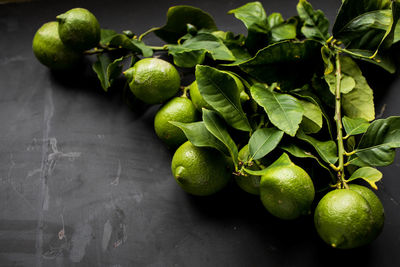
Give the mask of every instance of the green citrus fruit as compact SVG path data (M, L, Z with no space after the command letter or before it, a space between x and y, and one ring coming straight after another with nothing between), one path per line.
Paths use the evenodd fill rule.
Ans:
M68 46L76 50L81 51L89 49L95 47L98 43L100 39L100 26L98 21L92 13L86 9L82 8L73 8L65 13L58 16L57 17L59 24L58 28L60 37L63 43Z
M301 168L290 161L289 157L284 153L280 158L271 165L261 177L260 188L260 194L261 200L266 209L273 215L279 218L288 220L297 218L301 215L305 215L310 213L310 207L314 198L315 194L313 183L309 175Z
M247 192L251 194L258 195L260 194L260 182L261 176L259 176L247 174L247 176L239 175L241 176L234 176L236 182L240 188ZM248 159L249 155L249 150L248 145L246 145L239 151L238 155L239 161L245 162ZM247 168L251 170L258 170L260 169L254 162L253 165Z
M73 50L70 48L65 46L61 40L58 33L58 22L48 22L41 26L36 33L33 39L32 47L35 55L38 60L43 64L51 69L60 70L70 69L78 64L82 55L78 52Z
M177 149L173 157L171 167L174 178L184 191L192 195L205 196L213 194L225 187L231 178L232 169L231 162L221 153L217 150L211 148L197 147L188 141L187 141Z
M347 249L359 247L368 244L377 236L376 229L378 222L375 221L372 209L367 200L359 193L360 189L353 186L353 189L336 189L326 194L317 205L314 216L314 221L316 229L319 235L325 242L333 247L343 249ZM365 194L365 190L362 190L363 194Z
M200 93L196 80L189 86L190 95L191 99L197 110L201 111L202 108L210 109L211 110L213 109L204 99ZM245 93L245 88L243 84L238 77L230 73L226 72L224 72L230 75L235 81L240 93L240 99L242 103L250 99L246 92Z
M168 62L157 58L146 58L136 62L134 66L125 71L124 73L129 83L129 86L134 95L144 102L150 104L155 104L164 102L174 96L179 91L180 85L180 77L178 72L174 66Z
M184 143L187 139L185 135L181 129L176 126L172 125L169 121L174 121L187 123L196 121L198 118L198 114L196 109L192 103L188 98L182 97L173 98L160 108L160 109L156 114L154 122L154 128L156 133L158 137L170 147L176 147Z

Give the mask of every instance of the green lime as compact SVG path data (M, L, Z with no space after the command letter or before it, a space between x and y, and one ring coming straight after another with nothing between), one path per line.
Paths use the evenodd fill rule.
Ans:
M61 40L58 33L58 22L48 22L41 26L36 33L33 39L33 43L32 45L33 51L37 59L43 64L51 69L60 70L70 69L78 64L82 55L79 53L64 45Z
M356 190L348 189L336 189L326 194L317 205L314 216L314 221L316 229L319 235L325 242L333 247L343 249L347 249L359 247L370 243L376 236L376 232L374 229L375 222L371 207L366 199L362 195L357 192L358 188L352 187Z
M260 195L260 182L261 176L259 176L247 174L246 176L240 175L239 177L238 175L234 176L236 182L240 188L247 192L251 194L258 195ZM238 155L239 161L244 162L246 162L249 156L249 150L248 145L246 145L240 150ZM258 170L260 169L254 162L253 165L247 168L251 170Z
M279 218L288 220L297 218L301 215L305 215L310 213L310 207L314 198L315 194L313 183L309 175L301 168L293 163L282 165L276 164L283 156L269 167L266 173L262 175L260 185L260 194L261 200L266 209L273 215Z
M76 50L81 51L86 50L92 48L96 46L100 40L100 26L98 21L92 13L86 9L82 8L74 8L56 17L59 23L58 31L61 39L64 44Z
M184 191L190 194L200 196L205 196L213 194L225 187L231 178L232 170L231 162L221 153L217 150L211 148L197 147L188 141L187 141L177 149L173 157L171 167L174 178Z
M192 103L188 98L184 97L176 97L173 98L160 108L160 109L156 114L154 122L154 128L156 133L158 137L170 147L176 147L184 143L187 139L185 135L181 129L168 122L170 121L174 121L187 123L196 121L198 118L198 114L196 109Z
M193 103L197 110L201 112L202 108L205 108L211 110L213 109L204 99L201 95L196 81L194 81L189 87L190 96Z
M367 201L370 206L372 214L374 220L373 231L376 234L371 234L371 242L380 234L383 228L384 224L384 218L385 218L383 205L375 193L367 187L355 184L350 184L349 187L351 190L355 191L360 194L363 198L367 200Z
M196 81L194 81L189 87L190 95L191 99L197 110L201 111L202 108L204 108L212 110L213 108L205 101L200 92ZM239 78L237 76L227 72L222 71L225 73L229 74L235 81L240 93L240 99L242 103L250 99L246 92L245 93L245 88L243 84Z
M180 85L180 77L178 72L174 66L168 62L157 58L147 58L137 61L134 66L125 71L124 73L129 83L129 86L134 95L147 104L155 104L164 102L174 96L179 91Z

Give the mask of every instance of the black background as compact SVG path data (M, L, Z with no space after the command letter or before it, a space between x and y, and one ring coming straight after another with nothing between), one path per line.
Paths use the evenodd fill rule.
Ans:
M378 184L378 192L386 211L385 228L377 240L367 247L347 251L333 250L323 243L316 234L311 216L292 221L282 221L268 214L257 198L244 193L232 185L215 196L204 198L193 197L184 193L175 182L170 171L171 152L157 138L153 130L153 117L159 106L130 109L124 102L120 94L121 84L117 83L112 93L104 93L89 66L71 74L60 75L51 72L34 58L31 48L31 41L36 30L44 23L73 7L86 7L96 15L102 27L119 31L129 29L138 34L152 27L163 25L168 6L179 4L190 4L201 8L213 15L219 28L245 34L243 24L225 12L246 3L238 0L230 1L99 1L37 1L25 3L0 5L0 266L251 266L396 266L400 266L400 199L399 160L389 167L383 168L384 180ZM376 93L376 114L384 117L400 114L399 96L400 80L374 68L368 73L376 77L370 81ZM295 14L297 1L291 0L262 1L267 13L281 12L286 18ZM341 1L312 0L313 7L323 10L332 23ZM145 39L148 44L159 45L160 41L152 35ZM58 236L64 225L65 238L60 240Z

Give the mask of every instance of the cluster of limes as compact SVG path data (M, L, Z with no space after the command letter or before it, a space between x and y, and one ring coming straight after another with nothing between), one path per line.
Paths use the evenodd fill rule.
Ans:
M202 109L213 109L210 105L204 100L195 81L190 85L182 90L179 71L170 63L159 58L145 58L138 61L124 73L132 93L139 99L148 104L162 104L154 118L154 128L157 135L168 147L175 149L171 168L176 181L187 193L199 196L206 196L216 193L226 186L233 177L239 187L250 194L259 195L264 206L271 214L282 219L294 219L310 213L315 194L313 182L305 170L291 162L285 153L265 170L262 175L233 175L232 159L227 157L216 149L196 146L188 141L183 131L169 122L191 123L200 120ZM349 188L332 190L322 198L316 208L314 215L315 226L322 239L333 247L342 248L353 248L367 244L376 238L383 228L384 214L382 204L375 194L366 187L358 185L348 185ZM100 36L100 28L96 18L87 9L75 8L57 17L57 21L44 24L37 32L33 40L33 51L40 62L52 69L65 69L77 64L84 50L92 48L98 44ZM230 73L241 93L241 100L246 101L249 97L240 79ZM245 162L249 154L249 149L247 145L239 150L238 158L241 163ZM262 167L255 162L249 169L257 171Z

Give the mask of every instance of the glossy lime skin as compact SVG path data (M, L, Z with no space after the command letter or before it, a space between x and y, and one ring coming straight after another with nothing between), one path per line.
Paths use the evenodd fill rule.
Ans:
M100 39L100 27L99 23L97 19L91 12L86 9L82 8L74 8L56 17L59 23L59 34L61 39L64 44L70 47L75 50L81 51L89 49L95 47L99 43Z
M382 204L380 200L374 192L368 188L367 187L355 184L350 184L349 187L351 190L355 191L361 195L364 199L366 199L371 208L372 216L374 221L373 228L373 235L371 232L371 242L376 239L376 238L382 231L384 224L385 218L384 209Z
M154 128L157 135L167 146L172 147L177 147L187 141L186 137L182 130L169 122L172 121L187 123L193 122L198 120L198 113L192 102L188 98L182 97L173 98L160 108L160 110L156 113L154 121Z
M136 64L124 73L128 80L130 89L135 96L145 103L152 104L162 103L176 95L180 87L180 77L178 72L174 66L168 62L157 58L146 58L134 63Z
M306 215L310 213L310 208L315 195L315 192L312 180L304 170L294 164L287 166L279 166L270 168L261 178L260 187L260 194L261 200L266 209L273 215L279 218L287 220L295 219L302 215Z
M179 186L185 191L190 194L200 196L206 196L214 194L226 186L232 175L232 166L228 159L221 153L214 149L193 146L188 140L177 149L173 157L171 167L172 173Z
M201 95L196 81L194 81L189 87L190 96L193 103L197 110L200 111L204 108L211 110L213 110L213 109L204 99Z
M235 175L234 177L237 184L241 189L248 193L255 195L260 195L260 184L261 176L259 176L247 174L246 176L240 175ZM239 151L238 156L239 160L243 162L246 161L249 156L249 150L248 145L246 145ZM254 162L253 166L247 167L251 170L258 170L260 169Z
M374 231L374 220L370 206L367 201L362 195L351 189L336 189L326 194L317 205L314 216L314 224L319 235L326 243L335 248L348 249L359 247L368 244L376 234Z
M74 67L80 62L82 55L78 52L64 45L59 36L58 31L58 22L55 21L46 23L39 28L35 35L33 39L32 47L34 54L39 61L44 65L51 69L58 70L63 70L70 69Z

